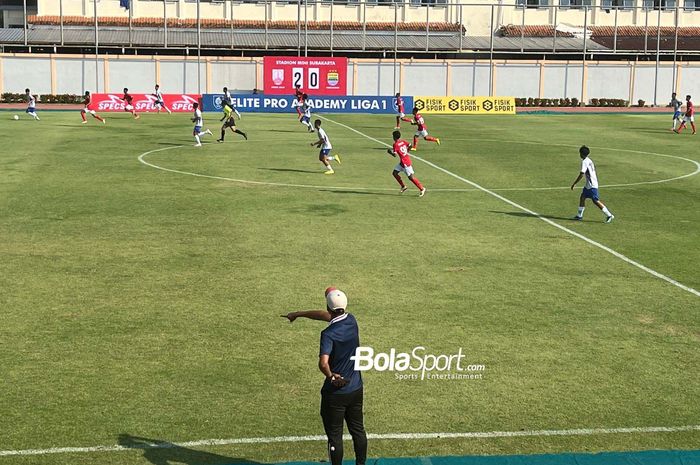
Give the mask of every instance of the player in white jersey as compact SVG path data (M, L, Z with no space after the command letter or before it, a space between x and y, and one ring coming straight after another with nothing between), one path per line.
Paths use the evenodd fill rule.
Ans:
M25 97L28 107L26 110L26 113L33 117L36 121L40 120L40 119L36 112L36 98L31 94L30 89L26 88L25 91Z
M605 223L610 223L615 217L599 199L598 186L598 181L595 166L592 160L588 157L590 153L590 149L584 145L579 150L580 158L582 159L581 168L577 178L571 186L572 191L577 184L585 175L586 183L580 196L580 201L577 215L573 219L582 221L585 208L585 199L590 198L593 202L603 213L606 217Z
M679 99L677 99L675 91L672 95L672 99L670 103L671 107L672 107L674 112L673 117L673 122L672 126L671 131L675 131L677 128L677 124L680 125L682 121L682 115L681 108L683 104Z
M201 110L200 111L198 103L193 103L194 115L192 119L191 119L195 126L194 125L193 135L197 143L195 146L200 147L202 146L200 136L205 134L212 135L212 133L210 130L202 131L203 120Z
M171 110L165 105L162 93L158 84L156 84L155 87L155 92L151 95L156 98L154 105L156 108L158 113L160 113L161 109L165 109L169 114L171 114Z
M314 129L311 123L311 113L312 105L308 98L307 94L303 94L302 99L303 97L303 102L301 106L301 110L302 114L300 119L300 123L304 124L308 128L308 132L314 132Z
M332 161L337 161L339 165L342 163L339 155L331 156L330 153L332 149L331 143L324 129L321 128L321 120L317 119L313 122L318 135L318 141L310 145L321 149L319 153L319 161L324 164L326 170L323 174L330 175L335 173L330 163Z

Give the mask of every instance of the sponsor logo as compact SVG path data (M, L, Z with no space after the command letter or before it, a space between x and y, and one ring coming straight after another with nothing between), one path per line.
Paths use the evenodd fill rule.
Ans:
M425 107L425 102L421 99L416 99L413 106L419 110L423 110Z
M122 100L121 96L112 94L107 94L107 100L103 100L98 103L98 110L109 111L119 111L124 110L126 103Z
M171 105L171 111L194 111L193 104L198 102L198 99L187 95L181 95L179 99L174 101Z
M387 353L375 352L373 347L357 347L355 354L351 358L354 362L354 371L365 371L372 370L380 372L395 372L395 378L399 380L463 380L482 379L486 368L484 364L469 364L464 361L465 356L460 348L455 354L429 354L424 346L417 346L409 352L399 352L393 348Z
M135 110L140 111L148 111L155 110L155 102L159 101L155 96L151 95L145 95L145 99L135 101L134 106Z
M453 111L457 111L459 109L460 105L458 101L453 99L449 101L448 105L449 109Z
M330 70L327 75L327 85L331 87L335 87L338 86L339 80L339 74L337 70Z
M482 104L482 108L487 111L491 111L494 108L493 103L491 100L484 100Z
M272 72L272 77L273 83L277 86L281 86L284 81L284 69L273 69Z

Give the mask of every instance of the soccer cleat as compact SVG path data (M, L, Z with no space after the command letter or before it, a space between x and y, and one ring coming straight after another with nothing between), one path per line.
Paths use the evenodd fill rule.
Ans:
M677 134L679 134L679 131L677 129L673 129L673 132Z
M439 138L436 138L436 142L439 147L441 143Z
M335 156L335 160L336 160L338 164L342 164L342 162L339 154L336 154Z
M611 223L615 217L613 216L615 215L611 215L606 218L605 223Z
M247 133L243 133L242 135L246 141L247 139L248 141Z
M401 127L397 126L393 129L398 130L400 130L400 128Z
M580 216L577 215L573 217L572 220L580 221L584 219L582 218L584 217Z
M426 188L423 188L420 190L419 197L423 197L424 196L426 192Z
M217 142L222 143L225 141L222 139L217 139Z
M193 145L196 147L200 147L203 145L200 143Z
M331 168L331 170L326 170L324 173L324 175L330 175L334 174L334 172Z
M408 190L408 187L404 186L402 188L401 186L400 192L401 194Z
M315 130L311 127L308 127L308 131L309 133L313 133L314 131Z
M87 124L87 121L82 121L81 124Z
M207 129L204 133L209 135L213 135L211 131L212 130Z
M104 117L102 120L103 125L104 124L106 124L106 120Z
M134 118L136 119L140 119L140 115L135 115Z
M411 146L410 151L415 152L413 151L417 151L417 148L416 147L412 147Z

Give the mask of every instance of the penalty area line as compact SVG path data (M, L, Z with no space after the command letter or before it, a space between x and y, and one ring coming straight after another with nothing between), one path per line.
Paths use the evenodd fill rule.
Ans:
M638 262L602 244L560 224L497 193L474 182L437 165L419 156L412 155L412 157L444 173L469 185L543 221L548 224L556 228L582 240L655 277L663 280L677 287L700 298L700 291L685 285ZM390 147L390 145L382 141L361 132L347 125L319 115L316 115L330 122L343 127L379 144Z
M595 428L552 430L496 431L484 432L454 432L432 433L402 433L368 434L368 439L375 440L415 440L438 439L479 439L531 437L566 436L588 436L592 435L668 433L700 431L700 425L687 425L671 427L633 427L611 428ZM326 436L320 435L300 436L258 437L231 439L208 439L174 443L164 441L141 444L137 446L124 446L120 445L81 447L59 447L43 449L5 450L0 451L0 457L7 456L35 456L68 453L85 453L118 452L152 449L168 449L213 446L311 442L327 441ZM348 435L344 435L345 441L352 438Z

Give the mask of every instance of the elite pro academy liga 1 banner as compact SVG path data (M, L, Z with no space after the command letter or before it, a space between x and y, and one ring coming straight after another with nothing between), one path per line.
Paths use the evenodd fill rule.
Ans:
M275 95L293 94L297 84L302 91L314 96L323 95L347 95L347 58L343 57L288 57L264 56L264 94Z

